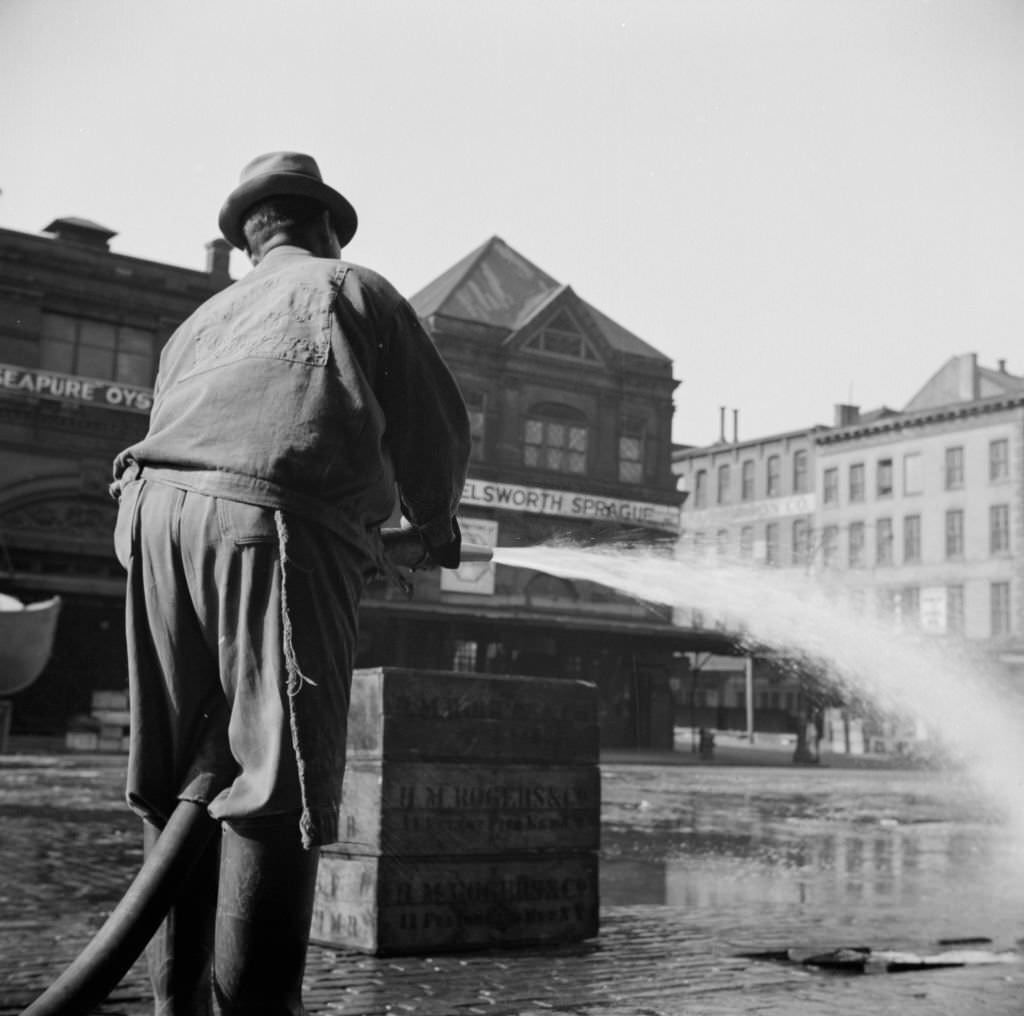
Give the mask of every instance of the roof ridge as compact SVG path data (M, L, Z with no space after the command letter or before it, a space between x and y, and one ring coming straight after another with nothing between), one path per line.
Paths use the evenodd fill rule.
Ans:
M476 268L496 243L505 243L497 234L492 234L489 238L458 260L446 270L425 285L410 298L410 302L421 315L436 313L444 313L443 308L451 296ZM422 309L419 305L426 294L432 295L435 288L440 290L440 296L434 298L434 306Z

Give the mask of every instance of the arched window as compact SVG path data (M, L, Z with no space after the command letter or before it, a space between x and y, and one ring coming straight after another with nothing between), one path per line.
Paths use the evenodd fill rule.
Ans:
M741 501L747 501L753 500L755 496L755 465L754 461L748 459L742 463L741 482Z
M695 476L694 497L694 508L702 508L706 507L707 501L707 471L702 469L697 471Z
M471 444L471 460L480 461L484 459L485 453L486 396L482 392L471 390L467 390L463 393L469 417Z
M806 493L809 489L808 458L808 452L805 450L799 450L794 453L792 462L793 468L793 493Z
M730 499L731 475L730 464L722 464L718 467L717 478L717 503L723 505L728 503Z

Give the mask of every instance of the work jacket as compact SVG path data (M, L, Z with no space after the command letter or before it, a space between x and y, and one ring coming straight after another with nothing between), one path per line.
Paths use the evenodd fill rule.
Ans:
M397 491L404 515L419 528L431 548L458 547L454 516L465 478L470 443L467 412L456 383L410 305L383 277L365 268L333 259L319 258L296 246L273 248L250 273L204 303L173 334L161 356L148 435L116 457L115 480L133 467L199 492L298 513L349 536L354 527L376 527L393 513Z

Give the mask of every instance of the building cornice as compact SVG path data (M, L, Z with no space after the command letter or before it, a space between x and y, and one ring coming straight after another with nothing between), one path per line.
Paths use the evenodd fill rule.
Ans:
M832 444L949 421L1020 408L1024 407L1024 394L994 396L987 399L951 404L890 416L868 423L861 423L842 428L830 429L815 437L815 444Z

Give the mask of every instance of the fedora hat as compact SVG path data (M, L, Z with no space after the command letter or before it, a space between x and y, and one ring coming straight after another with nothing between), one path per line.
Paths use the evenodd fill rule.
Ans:
M317 162L309 155L293 152L272 152L258 157L249 162L241 172L239 184L229 195L221 209L218 222L223 235L234 247L244 250L246 246L242 225L244 214L255 204L272 196L290 195L311 198L325 206L331 215L340 245L344 247L356 232L358 221L356 211L344 196L324 183Z

